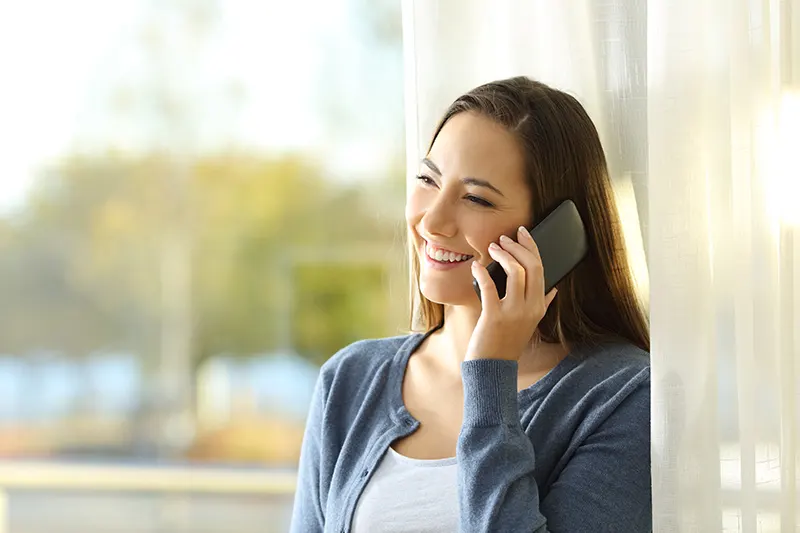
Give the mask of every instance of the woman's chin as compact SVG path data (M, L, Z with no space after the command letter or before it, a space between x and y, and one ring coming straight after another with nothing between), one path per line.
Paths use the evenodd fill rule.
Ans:
M427 283L421 283L420 291L424 297L432 302L444 305L455 306L475 305L480 303L477 296L471 286L462 288L453 286L445 287L439 284Z

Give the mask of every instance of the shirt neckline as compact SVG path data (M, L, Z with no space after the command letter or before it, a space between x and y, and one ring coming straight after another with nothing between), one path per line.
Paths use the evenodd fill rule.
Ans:
M395 423L411 427L419 425L419 421L414 418L407 409L402 398L402 387L405 374L410 357L430 335L441 328L444 324L441 324L424 333L412 333L402 345L395 355L391 372L390 388L391 417ZM575 344L567 355L543 377L525 389L518 391L518 401L529 401L543 394L551 388L582 361L586 354L587 346Z
M420 459L408 457L399 453L390 446L389 447L389 452L394 461L398 463L410 466L423 468L440 467L452 466L457 464L457 457L450 457L438 459Z

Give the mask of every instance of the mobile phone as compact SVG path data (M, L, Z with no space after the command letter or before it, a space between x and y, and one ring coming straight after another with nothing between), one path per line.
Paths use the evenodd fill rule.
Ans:
M536 243L542 260L545 282L545 294L549 293L551 289L579 264L588 253L588 244L584 225L576 206L573 201L567 199L560 204L529 232ZM497 288L498 294L501 299L506 295L507 275L500 264L494 261L486 267ZM480 300L481 292L477 280L473 279L473 287Z

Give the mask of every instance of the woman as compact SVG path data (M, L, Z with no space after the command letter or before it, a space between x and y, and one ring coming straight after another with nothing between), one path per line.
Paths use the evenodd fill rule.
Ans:
M407 201L406 214L421 332L395 338L361 341L342 349L322 367L304 438L292 522L293 532L602 532L638 532L651 530L649 336L646 320L634 292L603 151L594 125L573 97L521 76L483 85L455 100L440 123ZM573 199L586 225L589 255L548 294L544 294L543 270L535 242L526 231L566 198ZM501 301L485 266L496 260L508 274L507 294ZM473 277L480 283L481 300L472 288Z

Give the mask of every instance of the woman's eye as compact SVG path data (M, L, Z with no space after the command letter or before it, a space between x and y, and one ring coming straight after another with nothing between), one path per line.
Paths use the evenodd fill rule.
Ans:
M471 195L467 195L465 198L471 202L486 207L493 207L493 204L484 199L477 196Z
M436 185L435 181L431 178L427 176L423 175L419 175L418 174L417 179L427 185L431 185L434 186Z
M492 203L478 196L472 195L466 195L464 198L470 202L483 207L495 207ZM417 180L426 186L438 187L437 183L431 178L427 176L421 174L416 176Z

